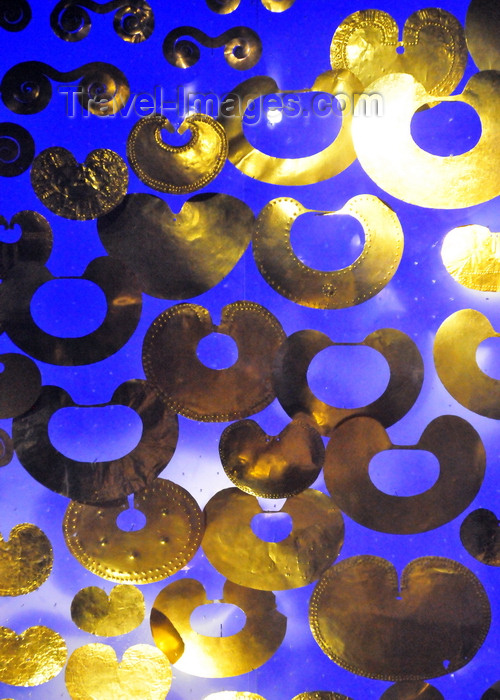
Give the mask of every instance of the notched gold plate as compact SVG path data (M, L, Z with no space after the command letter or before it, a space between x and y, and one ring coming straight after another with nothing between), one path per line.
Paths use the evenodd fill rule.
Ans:
M53 240L52 229L48 221L40 213L30 210L24 210L13 216L9 223L5 217L0 216L0 225L7 231L13 230L15 226L20 226L21 232L19 239L11 243L0 241L0 278L3 278L6 273L19 262L37 262L42 264L46 262L52 250Z
M225 306L221 313L221 323L217 326L213 324L209 311L201 306L193 304L181 304L173 306L156 318L146 333L143 346L143 363L145 374L170 409L190 419L202 421L228 421L244 418L263 409L274 400L275 394L272 384L272 368L274 357L286 336L277 318L262 306L253 302L239 301ZM196 353L199 342L213 332L229 335L237 343L238 359L233 365L225 369L218 370L207 367L198 358Z
M228 148L226 135L220 124L211 117L204 114L196 114L186 117L178 129L178 133L182 134L189 130L191 134L189 141L181 146L172 146L163 141L160 131L165 130L174 133L174 128L167 118L154 114L138 121L131 131L127 141L127 156L133 170L143 183L157 191L175 194L183 194L192 192L202 188L214 179L221 171L227 158Z
M388 284L398 268L403 251L403 232L397 216L393 210L376 197L369 195L360 195L350 199L339 211L321 211L306 209L299 201L284 197L273 200L260 212L252 241L254 257L260 272L269 285L283 296L305 306L324 309L340 309L360 304L375 295ZM322 271L311 268L302 263L291 246L290 237L293 222L304 213L315 213L319 215L351 216L361 223L365 236L363 251L353 263L345 268L333 271Z
M448 415L436 418L428 425L415 445L394 445L380 423L368 417L357 417L347 420L334 431L326 449L325 468L325 482L333 500L342 511L365 527L394 534L413 534L434 529L454 519L467 508L477 495L483 481L486 465L486 453L480 437L474 428L466 421L458 416ZM428 490L411 496L396 496L380 491L370 479L369 468L371 459L380 452L394 450L420 450L429 452L437 458L439 465L439 475L437 480Z
M317 478L324 462L324 444L319 434L307 420L292 420L277 436L268 436L254 420L241 421L228 426L222 434L219 445L219 451L224 471L237 487L247 493L264 498L287 498L297 494L310 486Z
M145 584L161 580L182 569L198 550L202 536L202 516L199 506L188 492L172 482L158 478L152 486L137 493L134 498L134 507L146 516L146 525L138 531L122 531L116 523L117 517L129 507L126 498L115 504L101 507L70 502L64 517L63 528L66 544L75 558L90 571L108 580L123 583Z
M76 626L83 631L100 636L117 636L125 634L134 630L142 623L145 615L145 608L144 597L141 591L132 585L117 585L110 591L109 595L101 588L94 586L81 589L75 596L71 604L71 617Z
M95 643L77 648L69 658L65 676L66 686L72 700L164 700L170 689L172 678L172 673L169 662L161 652L152 645L140 644L128 648L124 653L121 662L117 661L116 652L111 646Z
M362 676L389 681L424 680L452 673L469 663L484 642L491 620L490 606L485 590L478 579L469 569L455 561L442 557L423 557L412 561L405 567L399 583L396 569L389 561L373 556L357 556L344 560L327 571L316 586L310 602L310 623L314 637L325 654L343 668Z
M246 623L238 633L225 637L213 637L200 634L191 628L190 615L197 607L214 602L208 600L203 585L195 579L185 578L169 583L155 599L151 614L151 629L155 643L178 670L192 675L210 678L221 678L239 675L255 670L267 662L280 646L286 632L287 620L276 608L276 599L272 592L251 590L226 581L224 585L223 597L219 602L232 604L240 608L246 614Z
M33 626L19 634L6 627L0 627L0 682L15 686L32 687L46 683L59 674L66 662L67 652L66 644L61 636L54 631L44 626Z
M247 249L255 223L253 212L242 200L225 194L211 193L195 196L186 201L178 213L174 213L165 201L154 195L140 193L127 195L121 204L111 212L98 220L98 232L101 240L109 254L123 261L137 276L144 291L153 296L165 299L183 300L200 295L212 288L228 275Z
M0 596L16 596L26 594L40 587L48 577L52 569L53 561L53 553L51 543L43 531L34 524L25 523L14 526L6 542L0 534Z
M491 232L487 227L478 225L467 225L452 229L445 236L441 251L441 255L445 268L455 281L470 289L481 291L494 292L500 292L500 233Z
M500 161L500 143L497 118L500 108L500 72L484 71L471 76L461 95L436 99L410 75L400 73L383 77L370 84L370 91L381 96L384 107L383 114L377 117L358 115L352 124L352 136L357 156L362 167L372 180L385 191L405 202L422 207L442 209L458 209L472 206L491 200L500 194L500 182L496 176ZM416 111L424 106L439 101L459 102L471 106L480 117L482 132L479 141L473 148L459 155L438 156L421 149L412 138L411 121Z
M331 499L320 491L309 489L287 500L280 512L288 514L292 520L292 530L286 538L278 542L267 542L255 535L251 526L252 519L263 512L256 498L231 487L221 491L211 498L205 507L205 531L202 543L203 550L214 567L230 580L240 585L260 590L284 590L305 586L318 579L337 557L344 542L344 524L342 515Z
M414 12L405 22L402 41L399 41L399 29L397 23L388 13L378 10L361 10L350 15L339 25L333 37L330 50L331 65L333 69L349 69L367 87L378 78L395 73L409 73L433 95L449 95L458 84L463 75L467 60L467 50L463 28L457 18L445 10L431 7Z

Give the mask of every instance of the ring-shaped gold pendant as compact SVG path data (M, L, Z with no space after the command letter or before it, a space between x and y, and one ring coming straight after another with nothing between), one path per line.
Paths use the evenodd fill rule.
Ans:
M306 209L300 202L290 198L278 198L268 203L259 215L253 239L253 253L259 270L269 285L283 296L305 306L324 309L340 309L360 304L378 293L391 279L396 271L402 256L404 239L400 222L394 211L376 197L369 195L360 195L350 199L339 211L321 211ZM290 243L291 228L298 217L309 212L321 215L345 215L353 217L362 224L365 236L363 251L352 264L340 270L322 271L308 267L296 255Z
M137 122L130 133L127 142L127 156L133 170L142 181L156 191L175 194L183 194L195 191L203 187L213 180L221 171L227 158L228 146L225 132L221 125L210 116L202 114L195 114L185 118L177 132L182 134L189 129L192 135L187 143L181 146L172 146L163 141L161 134L162 129L174 133L174 128L168 119L157 114L145 117Z
M222 105L219 120L226 132L228 141L228 160L237 168L247 176L270 184L293 186L312 184L331 178L346 169L356 158L351 136L351 126L356 100L364 89L358 79L346 69L339 71L327 71L318 77L311 88L293 92L309 93L316 92L327 93L335 98L342 95L344 99L341 128L334 141L322 151L312 155L299 158L279 158L268 155L260 151L249 142L243 131L243 117L249 103L270 94L285 94L291 91L280 90L274 79L264 76L251 78L238 85L225 99Z
M352 123L352 137L360 164L377 185L390 194L410 204L428 208L455 209L473 206L490 200L500 194L500 182L497 176L500 159L500 142L497 119L500 108L500 72L484 71L471 77L461 95L438 99L431 95L411 75L403 74L388 75L372 83L368 90L383 97L384 113L376 117L359 115ZM482 131L479 142L470 150L460 155L443 157L434 155L420 148L411 137L411 119L419 108L437 101L461 102L471 106L477 113L481 121Z

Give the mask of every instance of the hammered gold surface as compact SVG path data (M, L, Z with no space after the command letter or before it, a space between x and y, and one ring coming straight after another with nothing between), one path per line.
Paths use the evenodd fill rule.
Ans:
M276 608L276 600L273 593L241 587L229 581L225 582L223 598L219 602L232 604L242 609L246 616L246 624L240 632L226 637L212 637L199 634L192 629L190 615L198 606L213 602L208 600L203 585L195 579L185 578L169 583L155 599L151 614L151 629L155 643L179 670L192 675L210 678L220 678L234 676L249 672L260 667L277 651L285 635L287 620Z
M334 428L348 417L366 415L377 419L386 427L396 422L408 412L418 397L423 381L423 362L417 347L409 336L395 329L385 328L373 332L359 343L334 343L326 334L312 330L299 331L289 336L283 344L277 354L273 372L274 384L277 397L284 409L292 418L301 412L314 420L321 435L330 437ZM307 380L307 372L314 357L321 351L335 345L355 346L359 345L369 347L381 353L389 365L390 373L389 383L380 397L364 407L352 408L335 407L317 399L309 388Z
M91 151L83 163L79 164L70 151L61 147L52 147L43 151L35 158L31 171L31 183L36 195L49 210L58 215L72 220L89 220L102 215L114 208L126 195L128 183L128 169L122 158L110 149L98 149Z
M117 585L110 591L109 596L103 589L93 586L82 589L75 596L71 604L71 616L74 623L83 631L100 636L116 636L125 634L132 631L142 623L145 613L144 597L141 591L133 586L127 585Z
M324 445L318 432L305 420L296 419L292 421L276 436L268 436L254 420L240 421L227 427L222 434L219 446L219 451L224 471L237 487L247 493L265 498L285 498L298 494L313 483L319 474L324 462Z
M244 418L263 409L273 401L275 393L272 383L272 371L273 361L285 335L281 326L275 316L262 306L253 302L239 301L223 307L221 314L221 324L214 326L208 309L194 304L178 304L161 313L154 321L146 333L143 346L143 363L145 374L170 409L190 419L202 421L227 421ZM238 359L233 365L225 369L217 370L207 367L197 358L196 351L200 340L213 332L229 335L237 343Z
M445 268L455 281L471 289L482 291L500 292L500 234L492 232L485 226L475 225L468 225L455 228L448 232L444 239L441 251L441 255Z
M19 635L14 631L6 627L0 627L0 682L12 685L26 687L38 686L49 681L60 673L66 661L67 653L66 645L61 636L54 631L44 626L35 626L27 629Z
M96 643L86 645L75 650L69 659L66 671L66 686L72 700L164 700L171 686L172 674L169 662L161 652L151 645L139 644L128 648L123 654L122 661L118 663L115 651L111 646Z
M34 524L24 523L15 526L11 531L9 539L5 541L0 533L0 596L16 596L29 593L41 586L48 577L52 569L53 561L53 553L51 543L43 531Z
M489 418L500 419L500 380L490 377L479 368L476 354L479 345L486 339L500 337L500 334L496 332L488 318L478 311L471 309L462 309L449 316L441 325L436 333L433 350L435 367L441 381L449 393L460 403L470 410Z
M500 567L500 528L498 519L495 513L487 509L481 508L469 513L463 522L460 529L460 537L463 545L470 555L485 565Z
M446 10L435 8L426 8L413 13L404 24L402 41L399 41L399 29L397 23L388 13L378 10L363 10L353 13L340 24L333 37L330 52L332 69L349 69L367 87L378 78L395 73L409 73L432 95L449 95L462 78L467 60L467 51L463 29L459 21ZM397 48L402 49L401 53L397 52Z
M471 0L468 9L466 19L466 33L467 45L474 61L480 70L500 70L500 46L498 40L500 29L500 6L496 0Z
M191 138L184 146L172 146L163 141L161 134L162 129L174 133L174 128L167 118L157 115L145 117L138 121L131 131L127 141L127 156L131 166L138 177L146 184L157 191L176 194L182 194L195 191L205 186L217 176L222 169L227 157L228 148L226 136L220 124L211 117L204 114L195 114L185 118L178 130L179 135L190 130Z
M373 556L357 556L344 560L325 573L315 588L310 605L310 623L314 637L326 655L342 667L356 674L382 680L423 680L452 673L471 661L483 642L489 629L491 614L488 598L482 584L469 569L455 561L441 557L423 557L412 561L405 567L399 583L396 569L387 560Z
M334 692L326 691L316 691L314 692L308 692L302 693L291 699L294 700L352 700L344 695L339 694Z
M230 580L240 585L259 590L285 590L305 586L318 579L337 557L343 544L344 536L344 524L342 515L331 499L320 491L309 489L287 500L280 512L289 514L292 519L292 529L288 537L278 542L265 542L255 535L251 527L252 518L263 512L256 498L235 488L221 490L207 504L204 511L206 524L202 547L208 559L217 570Z
M116 524L117 516L128 508L128 500L124 499L111 505L101 507L70 502L64 517L63 528L66 544L75 558L89 570L105 579L121 583L133 583L144 584L163 579L181 569L195 554L200 544L202 535L202 519L199 507L191 495L178 485L163 479L157 479L152 486L134 495L134 507L146 516L146 524L142 529L134 531L123 531Z
M371 179L386 192L408 203L423 207L442 209L454 209L467 207L488 201L500 194L500 181L496 175L500 158L500 141L497 117L500 106L500 72L485 71L473 75L465 86L462 94L440 99L439 101L460 102L470 105L477 113L481 121L482 131L478 144L466 152L455 156L436 156L420 148L413 139L411 133L411 120L417 109L436 101L411 75L396 74L383 77L370 84L370 92L381 95L384 107L383 114L377 117L360 115L352 122L352 136L359 162Z
M220 691L222 692L212 693L210 695L204 696L204 700L265 700L262 696L250 692L242 691Z
M290 198L280 198L273 200L260 212L253 238L253 254L260 272L273 289L294 302L314 308L335 309L349 307L363 302L377 294L391 279L397 270L403 251L403 232L397 216L394 211L373 195L360 195L350 199L339 211L320 211L307 209L299 202ZM362 224L365 237L363 250L356 260L346 268L333 271L322 271L311 268L302 263L293 250L290 241L291 230L294 222L301 215L310 212L319 215L351 216Z
M465 510L475 498L483 481L486 465L486 453L479 434L468 422L458 416L449 415L436 418L428 425L415 445L394 445L380 423L368 417L356 417L343 422L333 433L326 450L325 465L325 482L333 500L343 512L366 527L380 531L396 534L413 534L434 529L452 520ZM420 450L429 452L437 458L439 465L439 476L435 483L425 491L411 496L390 495L379 490L372 481L369 474L369 468L372 458L381 452L394 449L407 451Z
M186 201L178 213L173 213L167 202L151 194L128 194L121 204L110 213L98 220L98 232L102 242L109 254L122 260L137 276L145 293L161 298L181 300L200 295L215 286L231 271L248 247L255 222L253 212L243 201L230 195L213 193L193 197Z
M342 122L340 130L333 142L323 150L312 155L299 158L280 158L267 155L252 145L245 136L243 129L243 116L250 102L268 94L286 94L291 91L281 90L273 78L265 76L258 76L245 81L232 90L222 105L219 120L226 132L228 141L228 160L239 170L249 177L274 185L304 185L311 184L331 178L346 169L356 159L351 137L351 126L354 109L343 109L342 114ZM320 92L335 96L346 95L348 100L356 101L362 91L362 85L353 74L346 70L328 71L318 76L310 89L293 90L294 94L314 92Z

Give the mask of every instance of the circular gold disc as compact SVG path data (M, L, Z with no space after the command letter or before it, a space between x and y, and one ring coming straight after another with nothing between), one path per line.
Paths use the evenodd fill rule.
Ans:
M127 532L120 529L116 523L117 516L129 507L126 499L105 507L86 505L70 502L64 517L63 529L66 542L71 552L80 563L94 573L110 581L143 584L161 580L181 569L194 555L198 549L202 539L202 518L200 508L190 494L178 485L163 479L157 479L151 487L137 493L134 498L134 506L146 516L146 525L140 530Z

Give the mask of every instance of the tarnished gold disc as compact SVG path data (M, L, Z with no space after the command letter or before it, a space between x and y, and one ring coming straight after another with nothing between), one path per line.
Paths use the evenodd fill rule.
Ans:
M287 498L301 492L315 481L323 465L324 459L324 445L319 433L305 420L296 419L291 422L276 436L272 437L266 434L254 420L246 420L234 423L226 428L222 434L219 446L221 461L227 475L242 491L264 498Z
M310 602L310 623L314 637L325 654L339 665L356 674L382 680L423 680L452 673L470 662L484 641L490 625L491 613L488 598L482 584L469 569L455 561L441 557L424 557L411 561L402 572L400 584L395 567L386 560L373 556L357 556L344 560L327 571L316 586Z
M132 583L143 584L161 580L181 569L194 555L198 549L202 539L202 516L198 505L189 493L178 485L163 479L157 479L152 486L137 493L134 498L134 507L146 515L146 525L140 530L127 532L120 529L116 523L117 516L129 507L126 499L104 507L70 503L64 516L63 529L67 546L78 561L89 570L105 579L121 583Z
M354 109L343 109L342 114L342 122L340 130L334 141L323 150L312 155L299 158L280 158L268 155L260 151L249 142L243 131L243 116L250 102L269 94L289 93L290 91L280 90L274 79L266 76L258 76L246 80L231 91L222 104L219 120L226 132L229 146L228 158L232 164L247 176L270 184L291 186L312 184L331 178L346 169L356 158L351 138L351 126ZM319 76L310 89L293 91L297 93L322 92L333 96L342 95L354 104L364 88L354 75L345 69L338 71L327 71Z
M226 637L213 637L200 634L193 630L190 620L191 613L198 607L212 602L208 600L203 585L197 580L186 578L172 582L161 591L154 602L151 614L151 629L155 643L178 670L192 675L210 678L220 678L240 675L257 669L270 659L280 646L286 631L287 619L276 608L276 600L273 593L241 587L229 581L225 581L223 598L219 602L237 605L246 615L246 624L240 632Z
M460 155L440 157L422 150L413 140L411 132L411 121L417 109L436 101L412 76L400 73L383 77L370 84L370 92L381 96L384 104L383 114L376 118L359 114L352 124L352 137L360 164L372 180L385 191L408 203L423 207L443 209L463 208L489 201L500 194L500 180L496 177L500 161L500 141L496 116L500 110L500 72L486 71L471 76L462 94L441 99L440 101L462 102L471 106L480 117L482 129L480 140L472 149Z
M30 687L37 686L47 682L59 674L66 662L67 652L66 644L61 636L54 631L44 626L35 626L27 629L19 635L8 627L0 627L0 682L15 686Z
M301 693L293 698L291 700L350 700L352 699L344 695L333 692L327 691L311 691L309 692Z
M11 531L9 539L5 541L0 533L0 596L16 596L28 593L38 588L48 577L52 569L53 561L53 553L51 543L43 531L34 524L24 523L15 526Z
M25 355L17 353L0 354L0 363L4 366L0 376L0 418L11 418L16 417L30 409L38 398L41 390L41 373L34 361Z
M423 681L401 681L392 686L383 693L380 700L444 700L444 696L435 688L429 684Z
M496 332L487 317L478 311L471 309L462 309L449 316L441 325L436 334L433 351L435 366L440 379L449 393L460 403L470 410L489 418L500 419L500 380L492 378L483 372L477 364L476 351L481 342L489 338L500 337L500 333Z
M107 215L98 219L98 232L102 242L109 254L123 261L137 276L145 293L161 298L181 300L198 296L215 286L231 271L248 247L255 222L253 211L242 201L229 195L216 193L195 196L184 203L179 213L173 213L167 203L153 195L142 193L127 195L121 204Z
M500 700L500 681L495 683L481 696L481 700Z
M100 636L116 636L125 634L132 631L142 623L145 613L144 596L138 588L130 585L117 585L110 592L108 596L104 590L95 586L84 588L75 595L71 604L71 616L74 623L83 631Z
M35 158L31 171L31 183L36 195L49 210L58 215L69 219L86 220L97 218L117 206L126 194L128 185L128 169L121 157L110 149L97 149L90 152L83 164L78 163L70 151L61 147L52 147L43 151Z
M305 586L318 579L337 557L343 544L344 536L344 525L342 515L331 499L319 491L309 489L287 500L280 512L290 514L292 521L292 529L288 537L278 542L266 542L255 535L251 527L252 518L262 512L257 499L234 488L219 491L205 506L205 530L202 546L207 557L216 569L230 580L240 585L260 590L283 590Z
M500 524L497 517L494 512L482 508L473 511L466 517L461 526L460 531L460 537L463 545L470 555L482 563L491 566L500 566Z
M142 181L153 189L162 192L180 194L196 191L211 182L221 171L227 158L228 146L225 133L221 125L210 116L203 114L195 114L185 118L178 130L179 135L188 130L192 133L190 139L184 146L172 146L163 141L161 134L162 129L174 133L174 128L168 119L159 115L152 115L139 120L131 131L127 141L127 156L133 170Z
M393 444L381 424L369 417L355 417L344 422L334 431L326 449L325 468L325 482L333 500L342 511L365 527L394 534L413 534L434 529L452 520L465 510L475 498L483 481L486 465L486 454L480 436L468 422L457 416L447 415L436 418L427 426L417 444L402 447L406 450L424 450L435 455L439 463L439 477L432 487L421 493L410 496L395 496L380 491L370 479L369 466L372 458L383 451L402 448Z
M294 199L284 197L273 200L260 212L253 238L253 254L260 272L271 287L287 298L297 303L314 308L335 309L349 307L363 302L377 294L391 279L397 270L403 251L403 231L395 212L373 195L359 195L349 200L341 210L328 212L307 209ZM289 242L292 225L299 216L312 211L319 215L345 215L353 217L362 224L365 236L364 248L358 258L348 267L333 271L322 271L310 268L300 261Z
M12 230L15 226L19 226L21 230L21 235L17 241L9 243L4 241L0 242L0 277L3 278L6 273L19 262L35 261L44 264L49 257L52 250L53 240L52 229L48 221L40 213L30 210L24 210L12 217L9 223L5 217L0 216L0 225L6 230Z
M449 95L462 78L467 63L467 50L463 27L453 15L442 9L432 7L415 11L406 21L403 32L403 39L399 42L399 29L397 23L388 13L378 10L361 10L350 15L339 25L333 37L330 52L332 69L349 69L367 87L379 77L396 73L409 73L432 95Z
M386 389L378 399L364 407L350 408L335 407L317 399L309 388L307 381L307 373L310 363L318 353L328 347L336 345L328 336L318 331L310 330L299 331L289 336L283 344L277 354L273 374L277 397L284 409L292 418L299 413L304 413L315 421L321 434L330 437L335 427L347 418L354 416L367 415L377 419L386 427L400 420L410 409L418 397L423 381L423 362L417 347L409 336L395 329L386 328L372 332L361 343L340 343L339 345L358 345L370 347L382 354L388 363L390 371L390 379Z
M482 291L496 292L500 291L500 233L493 233L487 227L478 225L468 225L455 228L448 232L444 239L441 251L441 255L445 268L455 281L471 289Z
M496 0L471 0L467 11L465 32L468 48L477 67L481 70L500 70L500 46L498 40L500 29L500 6Z
M173 306L158 316L146 333L143 348L143 364L146 375L171 410L188 418L201 421L228 421L244 418L263 409L273 401L275 394L272 384L272 368L274 358L286 335L276 317L263 307L253 302L239 301L225 306L221 313L221 324L214 326L208 309L194 304L181 304ZM231 336L238 346L238 360L230 367L219 370L208 368L197 358L196 351L200 340L214 331Z
M164 700L170 688L172 680L172 673L169 662L161 652L152 645L140 644L128 648L124 653L121 662L117 661L116 652L111 646L96 643L77 648L69 658L65 676L66 686L72 700Z

